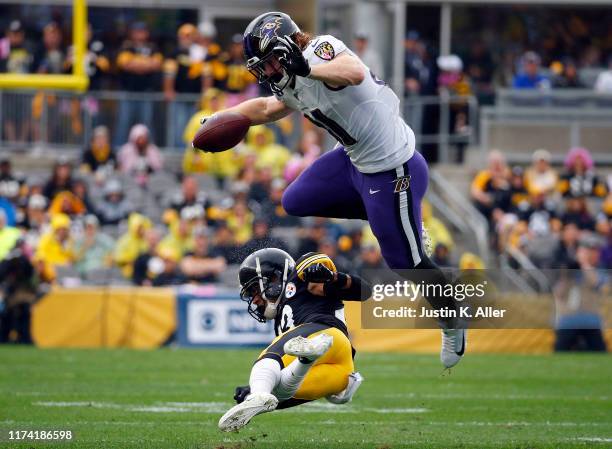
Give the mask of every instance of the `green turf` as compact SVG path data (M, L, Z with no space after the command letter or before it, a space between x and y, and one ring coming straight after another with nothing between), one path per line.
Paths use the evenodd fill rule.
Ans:
M257 417L241 433L223 434L216 429L217 419L230 404L234 386L245 383L255 351L235 350L40 350L24 347L0 347L0 428L3 440L1 447L156 448L294 449L313 448L337 449L453 448L539 448L610 447L612 439L612 359L606 355L520 356L506 355L470 355L449 375L442 376L437 357L393 354L358 354L357 366L366 379L354 401L350 405L330 406L325 401ZM17 444L5 441L9 429L72 430L76 438L71 444L31 443Z

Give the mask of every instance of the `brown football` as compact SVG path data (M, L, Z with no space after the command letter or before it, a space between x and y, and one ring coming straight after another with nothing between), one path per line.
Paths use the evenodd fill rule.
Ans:
M251 124L250 119L241 113L235 112L219 112L208 118L198 131L195 136L192 143L194 148L207 152L220 152L228 150L234 147L243 140Z

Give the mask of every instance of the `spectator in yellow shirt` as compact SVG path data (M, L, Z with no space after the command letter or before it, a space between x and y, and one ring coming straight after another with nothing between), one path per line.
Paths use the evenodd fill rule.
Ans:
M444 244L450 251L454 246L454 242L450 233L444 224L438 218L434 217L431 204L427 201L422 201L422 215L423 225L427 230L431 243L432 248L434 248L439 244Z
M2 261L9 253L15 245L21 233L17 228L7 225L7 219L6 214L4 210L0 208L0 261Z
M193 139L196 133L201 127L200 120L204 117L210 117L216 112L225 108L225 94L221 91L214 88L206 89L206 91L202 97L201 106L201 110L193 115L184 130L183 137L186 147L183 159L183 170L186 174L207 173L215 177L220 180L228 177L233 178L235 177L243 165L243 159L238 151L232 150L216 153L208 153L193 149L191 145Z
M249 209L245 201L237 201L227 218L226 222L228 227L234 235L235 242L239 245L243 245L251 238L252 234L253 214Z
M52 216L49 230L41 236L39 243L34 256L34 261L39 264L39 270L47 280L54 280L56 276L55 269L58 266L69 266L73 264L76 258L74 247L74 242L70 232L71 220L67 214L59 213Z
M116 62L121 90L133 92L153 92L159 90L163 59L162 55L150 38L150 34L147 25L142 22L135 22L130 26L129 39L122 44ZM153 125L153 106L152 101L147 99L146 93L142 98L134 99L122 99L119 103L119 108L116 116L117 120L114 134L115 140L114 145L118 146L127 140L130 127L137 123L143 123L150 129Z
M484 262L480 257L473 253L469 252L464 252L459 261L459 270L481 270L485 268Z
M209 86L213 86L228 93L228 108L246 100L251 92L254 94L257 90L256 78L246 69L243 48L243 38L242 34L237 34L232 37L232 41L227 51L222 53L217 57L210 60L206 65L205 76L209 79L205 82Z
M195 205L186 207L181 210L180 217L175 213L167 213L169 233L159 242L158 249L169 248L180 257L194 248L193 229L204 224L204 219L205 211L202 205L196 204Z
M176 94L198 94L202 91L203 83L203 74L205 51L197 42L198 34L196 27L188 22L179 27L177 34L177 48L164 62L163 66L164 72L163 88L165 98L169 103L171 110L173 129L178 130L184 127L196 109L195 102L182 99L176 100ZM181 147L181 139L177 131L173 144L177 147Z
M62 213L70 216L81 215L87 212L86 206L82 200L70 191L66 190L56 194L48 209L49 214L55 214Z
M128 219L128 229L126 233L120 237L115 248L114 259L118 267L121 268L123 275L127 278L131 278L133 270L133 264L137 257L142 253L148 251L149 247L147 240L145 238L145 231L153 226L151 222L147 217L137 213L131 213Z
M555 169L551 167L551 155L546 149L537 149L532 156L532 166L525 171L524 178L525 187L530 195L535 195L539 193L543 193L548 196L556 192L558 180L558 175Z
M470 192L476 208L491 221L495 209L500 209L505 212L509 211L511 204L511 187L509 182L510 174L510 170L506 163L504 155L498 150L492 150L488 156L488 167L477 174L472 183Z
M254 151L256 155L256 168L271 168L273 178L282 177L284 169L288 162L291 156L289 149L275 142L274 134L270 129L263 125L251 126L247 136L247 142L250 149Z

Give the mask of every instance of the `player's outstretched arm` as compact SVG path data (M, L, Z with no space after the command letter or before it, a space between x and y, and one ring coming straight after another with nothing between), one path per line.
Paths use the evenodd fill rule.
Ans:
M358 276L339 273L338 272L337 281L341 285L345 276L346 279L343 286L339 288L338 294L341 295L343 300L348 301L365 301L371 297L372 291L371 284Z
M365 67L358 58L345 52L326 63L312 66L309 78L319 80L324 82L332 87L341 87L351 85L358 85L364 80L365 74Z
M370 284L358 276L331 270L321 263L315 263L305 268L303 272L304 280L309 283L308 290L313 294L320 296L340 297L344 300L349 301L365 301L371 297L372 291Z
M260 97L248 100L226 110L226 112L238 112L248 117L251 121L252 125L258 125L273 122L282 118L290 114L292 110L273 96L267 97Z

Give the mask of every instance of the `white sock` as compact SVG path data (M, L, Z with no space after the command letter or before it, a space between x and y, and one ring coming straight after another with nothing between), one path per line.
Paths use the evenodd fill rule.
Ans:
M280 372L280 380L274 392L279 401L287 400L293 396L301 384L310 368L312 367L313 363L302 363L298 358Z
M263 358L254 364L251 370L249 382L251 393L271 393L274 388L276 387L280 380L281 376L281 370L280 365L277 361L270 358Z

